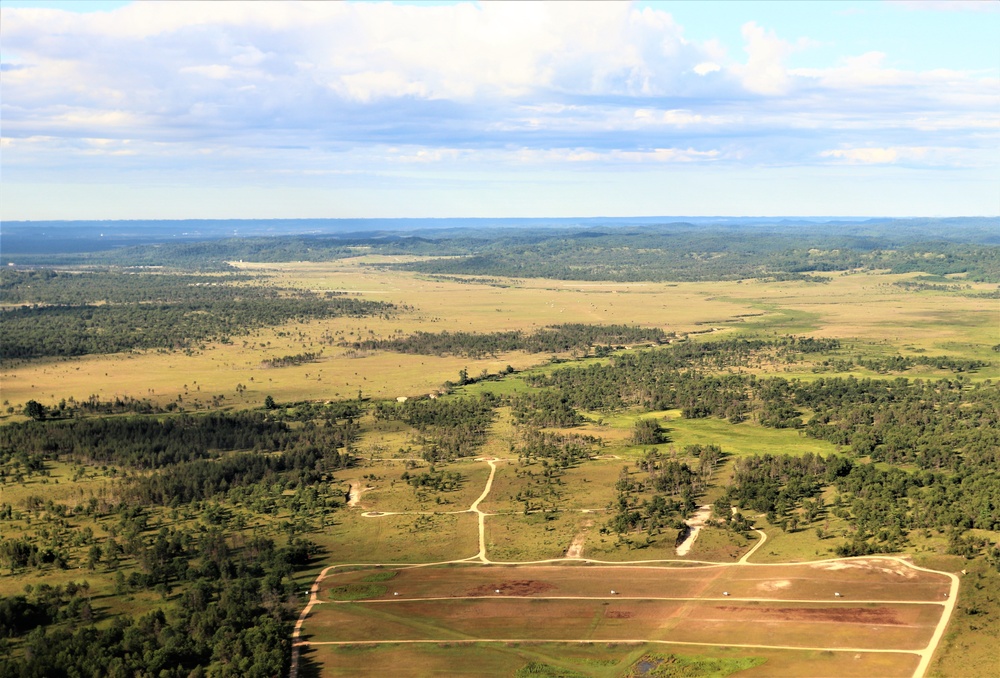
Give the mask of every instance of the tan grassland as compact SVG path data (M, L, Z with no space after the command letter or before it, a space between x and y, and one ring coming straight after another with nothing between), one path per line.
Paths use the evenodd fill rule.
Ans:
M519 369L543 362L549 357L517 353L482 359L404 355L382 352L358 353L323 342L325 337L349 341L417 332L531 330L562 322L622 323L661 327L679 334L712 330L769 330L858 340L870 344L886 342L906 354L949 355L991 359L999 311L996 300L933 292L912 292L890 284L914 275L832 274L830 284L795 282L613 283L510 279L501 286L454 281L365 266L399 259L369 257L325 263L239 264L242 269L270 274L275 284L322 291L340 291L413 308L395 318L341 318L256 331L227 345L212 343L188 353L152 351L35 362L6 369L0 375L4 400L17 411L30 398L51 406L63 398L131 396L164 403L179 400L187 408L210 405L213 396L224 396L223 405L242 407L259 405L267 394L280 401L338 399L358 396L387 397L420 395L438 388L465 367L470 374L498 371L509 364ZM316 363L273 369L262 366L264 359L323 350ZM1000 377L1000 360L991 367L971 376L978 379ZM973 285L979 291L996 286Z

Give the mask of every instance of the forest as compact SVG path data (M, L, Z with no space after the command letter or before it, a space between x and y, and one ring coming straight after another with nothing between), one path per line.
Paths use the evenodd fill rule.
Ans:
M18 260L29 265L167 266L190 271L232 271L231 262L242 260L264 262L327 261L369 254L419 256L423 260L387 265L430 274L550 278L564 280L647 281L699 281L756 278L824 282L817 272L856 270L886 270L894 273L921 272L935 277L962 272L970 281L1000 282L1000 266L995 221L988 219L897 220L887 219L852 224L778 221L748 224L719 222L615 223L512 227L503 225L395 231L237 238L135 246L90 252L19 255Z
M256 284L239 274L222 277L129 273L117 271L69 273L46 270L34 271L0 270L0 303L8 306L0 311L0 361L115 353L137 349L187 349L215 341L225 342L259 327L279 325L294 320L391 315L397 310L391 304L357 299L331 293L323 295Z

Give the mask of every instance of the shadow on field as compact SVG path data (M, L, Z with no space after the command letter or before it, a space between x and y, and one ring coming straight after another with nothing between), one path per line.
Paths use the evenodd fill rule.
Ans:
M298 674L299 678L320 678L321 674L321 666L311 657L316 651L310 647L302 647L299 660L299 670Z

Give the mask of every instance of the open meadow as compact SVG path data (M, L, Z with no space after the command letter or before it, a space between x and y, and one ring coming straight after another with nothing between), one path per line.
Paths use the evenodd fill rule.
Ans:
M605 283L506 278L491 284L454 277L434 277L371 265L398 262L398 258L372 256L324 263L236 264L243 271L267 274L274 285L321 292L331 291L412 308L391 318L332 318L256 330L227 344L211 343L190 351L147 350L114 355L45 360L2 368L3 399L18 412L30 398L49 406L64 398L148 398L159 403L180 402L185 408L210 407L215 396L231 407L259 406L267 395L286 402L352 398L360 392L366 397L389 398L427 394L454 380L459 371L497 373L508 364L521 369L544 363L550 356L515 352L476 359L452 355L434 356L351 349L337 344L423 332L532 330L564 322L653 326L683 335L714 330L717 337L736 332L794 334L838 338L850 345L847 354L876 355L889 348L904 355L945 355L984 360L994 357L998 313L994 299L955 293L912 290L892 283L914 279L917 275L830 274L828 284L794 282ZM267 367L264 360L307 352L320 354L314 361L285 367ZM977 380L1000 378L1000 364L996 362L968 376ZM797 373L795 365L773 366L761 371L808 377L816 372ZM944 376L942 371L917 367L913 376L928 378ZM971 290L983 292L996 286L972 282ZM861 369L847 372L870 376L874 373Z

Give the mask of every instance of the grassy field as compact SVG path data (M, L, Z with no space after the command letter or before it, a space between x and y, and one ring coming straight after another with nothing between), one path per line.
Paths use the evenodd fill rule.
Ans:
M457 489L444 492L438 492L411 486L401 477L405 473L414 476L429 472L432 465L422 461L410 462L410 469L402 461L389 461L351 470L339 476L343 481L355 483L363 489L358 508L372 512L414 512L441 513L466 510L481 492L489 474L489 466L469 460L453 463L437 464L433 466L436 472L458 474L460 480Z
M473 556L476 552L476 518L470 514L390 515L373 518L364 517L358 512L344 512L338 514L333 527L309 536L326 549L325 563L438 562Z
M594 418L599 418L601 425L586 428L588 434L600 436L609 443L607 452L627 456L635 456L652 447L668 452L672 450L680 453L688 445L717 444L726 454L736 457L754 454L784 454L799 455L807 453L827 455L836 451L835 446L828 442L807 437L793 429L779 429L764 427L749 421L733 425L724 420L713 418L683 419L679 409L655 412L628 412L611 415L589 414ZM665 430L666 442L657 446L629 446L627 442L635 420L641 418L657 418Z
M892 655L873 653L820 652L816 651L694 647L682 645L663 646L640 643L561 644L557 643L461 644L450 643L407 645L387 643L379 645L335 646L315 646L307 649L305 666L311 668L311 676L355 676L364 673L410 677L433 675L478 677L484 675L509 676L558 676L598 678L618 678L627 674L647 655L669 655L697 662L703 667L732 666L748 660L763 661L756 667L743 670L737 675L761 678L781 678L807 675L864 678L875 676L902 678L911 676L918 660L911 655ZM528 673L526 669L540 665L549 667L549 673ZM728 671L706 675L730 675Z
M259 330L226 344L213 344L188 352L155 351L33 362L3 369L4 400L18 412L30 398L51 406L62 398L131 396L166 403L181 399L185 407L208 406L214 396L224 396L226 406L258 406L268 394L280 401L348 398L359 393L379 398L419 395L438 388L464 368L471 374L496 373L509 364L519 369L547 362L549 356L515 353L482 359L405 355L383 352L359 353L329 343L409 334L413 332L532 330L560 322L619 323L659 327L681 334L711 330L794 333L856 341L862 353L887 345L908 355L949 355L990 361L994 364L971 375L975 379L1000 378L1000 363L991 347L997 343L997 301L957 293L915 292L891 284L919 275L832 275L829 285L799 282L605 283L519 279L504 287L428 278L406 272L366 267L379 260L371 257L322 263L239 264L245 270L267 273L276 284L320 291L339 291L407 307L396 318L340 318ZM279 368L264 367L265 359L323 350L318 362ZM973 291L996 289L993 285L973 284Z

